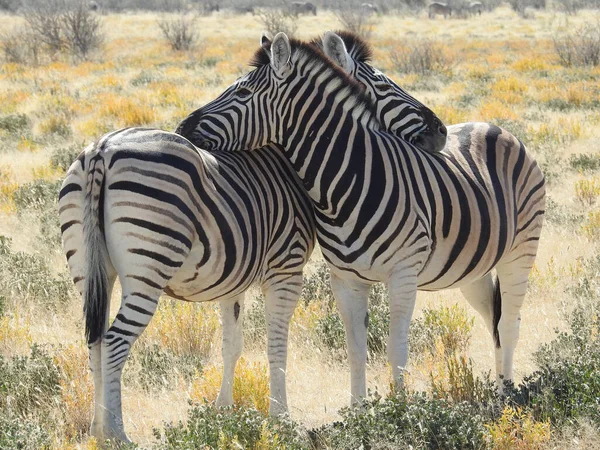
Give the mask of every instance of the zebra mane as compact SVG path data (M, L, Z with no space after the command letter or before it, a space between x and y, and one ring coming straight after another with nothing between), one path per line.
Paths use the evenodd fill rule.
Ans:
M341 82L348 90L349 94L356 98L356 104L362 106L364 110L369 111L371 118L376 118L376 113L373 101L365 92L360 83L353 77L348 74L339 66L317 48L315 45L291 38L289 40L292 52L292 54L297 53L301 53L311 60L319 62L326 66L338 76L340 77ZM270 64L270 58L264 48L259 48L254 55L249 64L254 67L259 68Z
M334 31L343 41L348 52L354 61L367 63L371 62L373 55L372 47L362 38L358 34L348 31L341 30L337 31ZM309 44L316 46L321 51L323 51L323 45L321 37L318 37L311 40Z

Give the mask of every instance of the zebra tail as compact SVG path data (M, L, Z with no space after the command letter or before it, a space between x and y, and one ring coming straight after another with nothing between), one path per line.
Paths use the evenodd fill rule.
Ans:
M104 232L103 214L105 170L104 160L101 154L97 154L91 158L87 175L87 180L85 200L84 225L84 239L86 251L86 262L87 266L83 298L84 298L85 332L88 344L92 344L101 339L105 331L109 301L109 283L107 269L107 263L109 259Z
M500 342L498 327L499 322L501 317L502 299L501 293L500 282L499 278L496 276L494 281L493 304L493 336L496 347L499 348L501 347Z

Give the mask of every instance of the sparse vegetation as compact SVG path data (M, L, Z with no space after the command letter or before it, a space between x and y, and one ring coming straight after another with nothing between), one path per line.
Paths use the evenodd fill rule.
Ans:
M299 19L286 9L278 10L280 9L268 9L260 9L255 11L257 21L265 28L263 29L272 35L270 36L274 36L279 32L283 32L292 38L295 34L298 28L297 21Z
M434 73L442 73L450 71L452 66L452 59L449 53L441 43L427 39L421 39L408 43L404 43L398 48L390 53L390 58L395 70L406 73L415 73L421 75L426 75Z
M574 32L561 35L554 37L554 48L560 60L561 64L567 67L576 66L596 66L600 64L600 23L587 23L577 28Z
M385 286L377 285L370 296L368 384L380 392L368 398L366 410L338 410L348 404L348 374L343 327L329 285L329 270L317 251L306 272L302 298L292 320L288 366L288 396L293 423L266 418L268 375L265 342L264 302L249 295L245 305L245 351L236 375L236 407L222 411L202 401L216 399L222 370L217 305L191 305L163 297L151 324L133 348L123 375L125 428L140 448L337 448L500 448L593 448L600 443L598 317L600 218L599 160L595 146L600 123L598 65L578 64L575 48L567 65L555 52L552 34L564 19L563 13L536 11L532 20L517 18L505 5L471 20L433 20L405 11L406 17L395 15L398 4L390 5L390 13L379 15L370 39L375 46L374 63L441 116L447 124L489 119L517 136L536 157L549 181L544 230L525 305L515 368L519 374L505 405L496 396L491 338L479 318L454 293L420 293L409 338L411 348L405 389L388 394L391 379L385 356L389 310ZM7 37L2 48L5 58L0 67L0 231L0 299L0 449L94 449L101 444L88 437L92 390L82 329L81 302L65 269L55 203L62 176L85 146L106 132L132 124L172 129L188 113L210 99L243 72L265 25L249 14L237 15L223 9L196 18L193 28L203 41L191 51L171 51L157 26L159 15L138 10L161 9L163 18L177 18L187 2L102 1L102 11L131 10L126 14L92 12L102 23L102 59L72 57L66 43L57 51L29 34L21 38L17 30L31 31L22 15L0 15ZM298 38L313 37L339 22L333 12L319 10L319 15L290 18L290 25ZM412 43L420 43L418 36L427 36L445 58L442 65L409 61ZM568 16L569 34L588 23L589 13ZM118 285L112 300L113 317L121 299ZM199 5L186 9L190 18Z
M196 27L197 17L193 15L181 13L176 18L163 18L158 21L158 25L161 30L164 37L168 42L173 50L178 51L186 51L191 49L197 43L198 37Z
M366 39L370 38L377 23L376 15L366 14L365 12L358 9L345 9L336 12L336 16L344 29L360 36Z

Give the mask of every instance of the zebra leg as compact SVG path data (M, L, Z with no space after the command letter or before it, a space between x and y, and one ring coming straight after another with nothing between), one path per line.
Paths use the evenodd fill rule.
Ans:
M403 380L408 360L408 337L409 327L416 301L417 287L417 275L414 269L396 271L390 279L388 286L390 299L390 329L387 347L388 359L392 369L392 373L395 386L401 388L403 385Z
M497 267L498 278L499 280L502 300L501 315L498 325L499 339L502 355L502 368L500 374L499 392L502 394L504 380L509 381L513 381L513 362L514 354L519 337L521 316L520 318L520 312L525 296L527 289L529 273L533 264L533 259L529 255L525 255L508 264L502 264Z
M490 334L495 341L494 333L495 333L493 320L494 304L495 295L494 294L494 282L491 272L482 278L472 283L460 288L461 292L468 302L481 316ZM501 383L500 375L502 374L502 350L494 341L495 360L496 380L499 386Z
M368 301L368 296L370 285L357 282L350 282L337 277L332 271L331 278L331 285L337 306L345 326L346 338L351 375L351 404L357 404L366 396L366 373L367 351Z
M244 294L229 299L220 301L220 306L223 338L222 339L223 373L222 385L215 404L220 407L233 405L233 388L235 369L237 362L241 355L243 347L243 322Z
M90 369L92 373L94 385L94 414L90 429L90 435L95 437L102 441L104 437L103 433L105 408L104 403L103 384L101 351L102 347L102 339L88 345ZM110 299L116 276L113 275L109 277L108 294L108 298ZM110 308L106 309L106 319L105 323L109 324L109 318Z
M284 281L270 286L263 290L266 301L265 305L266 311L269 368L270 372L270 401L269 414L272 416L284 414L288 411L286 385L286 372L289 326L293 314L298 302L301 293L302 279L301 272L292 275Z
M121 379L122 371L131 347L147 326L155 312L162 289L155 284L152 286L147 283L148 279L143 277L121 277L123 291L122 304L115 319L104 336L101 343L102 377L105 410L104 414L103 433L104 439L115 439L130 442L124 430L124 425L122 415L121 388Z

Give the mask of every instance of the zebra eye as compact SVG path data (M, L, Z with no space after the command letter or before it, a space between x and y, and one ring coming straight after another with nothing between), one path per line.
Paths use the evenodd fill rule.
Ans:
M238 97L242 98L246 98L252 95L252 91L246 88L242 87L240 87L235 91L235 95Z
M388 84L383 83L381 84L376 85L376 88L380 91L384 92L388 91L392 89L392 86Z

